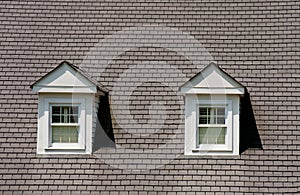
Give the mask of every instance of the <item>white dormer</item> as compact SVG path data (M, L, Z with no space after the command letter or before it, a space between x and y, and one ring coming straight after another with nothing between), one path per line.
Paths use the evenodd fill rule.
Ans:
M244 87L238 82L226 73L213 62L212 62L200 72L180 87L180 92L185 95L185 154L188 155L239 155L239 108L240 96L244 94Z
M93 126L95 118L95 109L98 95L104 95L105 89L96 82L84 72L77 67L65 61L64 61L54 69L37 81L31 86L33 91L38 93L38 121L37 144L37 154L91 154L92 150L92 144Z

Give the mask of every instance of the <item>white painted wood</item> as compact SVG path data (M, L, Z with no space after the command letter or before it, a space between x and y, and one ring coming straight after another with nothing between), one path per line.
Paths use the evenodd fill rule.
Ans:
M64 63L52 72L51 72L36 83L33 86L33 92L54 93L96 93L97 91L97 86L94 84L81 74L75 70L66 63Z
M205 68L197 75L193 78L184 84L180 87L180 92L186 94L240 94L240 95L244 94L244 87L236 81L233 79L222 70L214 63L211 63Z
M92 150L92 140L93 116L94 94L62 94L44 93L40 93L39 96L38 130L37 141L37 154L91 154ZM80 105L80 116L79 120L80 130L78 140L79 140L78 144L71 144L65 143L52 145L50 139L50 104L75 104Z
M244 88L199 88L201 87L195 88L190 88L182 87L180 92L186 94L232 94L243 95L244 93Z
M206 95L191 95L189 94L185 96L186 103L185 106L185 155L217 155L221 156L225 155L239 155L239 95L212 95L214 96ZM221 145L197 145L198 124L198 120L199 116L198 111L199 105L209 106L216 106L225 105L227 109L226 125L227 129L226 139L226 143Z

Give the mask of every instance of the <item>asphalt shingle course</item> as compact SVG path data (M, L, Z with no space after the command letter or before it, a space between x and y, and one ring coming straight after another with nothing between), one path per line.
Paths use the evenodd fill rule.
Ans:
M300 2L295 0L261 0L244 1L240 0L196 1L139 1L135 0L121 1L108 1L90 0L82 1L68 0L32 1L1 1L0 10L0 169L1 193L6 194L64 194L68 193L89 194L143 194L174 194L184 192L192 194L195 192L223 194L230 192L238 194L266 193L271 194L295 194L300 192L299 174L300 170L299 120L300 112L299 97L300 59ZM186 81L177 75L175 69L180 70L187 79L198 73L199 69L177 53L161 48L143 47L124 52L112 61L106 69L84 66L83 62L88 52L100 41L126 28L144 25L145 24L160 25L181 30L199 40L214 59L223 69L246 87L250 93L254 113L259 133L264 149L249 149L236 158L191 157L182 155L184 126L182 105L184 97L174 98L174 90ZM37 95L31 91L30 86L33 82L53 69L64 59L85 70L111 91L116 87L122 92L136 82L155 77L156 73L123 73L134 65L140 71L142 62L159 66L161 61L175 68L165 70L164 75L158 78L164 78L165 87L152 81L133 90L130 107L133 119L126 119L127 112L121 109L116 114L122 121L113 121L116 143L126 148L138 151L139 161L132 161L117 153L104 155L104 160L89 156L41 157L36 155L37 109ZM155 131L155 125L163 125L160 131L147 137L124 131L124 124L131 125L136 122L140 124L151 121L150 126L136 129L140 133L145 133L149 130ZM166 121L150 120L150 116L159 116L149 112L148 104L153 101L160 102L165 105ZM146 149L156 148L171 140L174 141L157 157ZM153 169L141 171L130 171L116 165L130 163L130 168L144 168L158 164ZM122 104L124 100L117 94L111 94L114 105ZM123 75L126 86L118 86L118 78ZM180 154L170 161L167 154ZM179 136L172 140L174 133ZM118 161L109 161L119 157ZM112 167L104 163L111 162Z

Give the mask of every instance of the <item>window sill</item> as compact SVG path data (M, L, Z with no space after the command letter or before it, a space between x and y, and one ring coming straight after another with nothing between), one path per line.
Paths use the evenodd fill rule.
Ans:
M36 153L36 157L39 158L91 158L92 155L91 154L83 153L53 153L49 152L51 153L45 152L47 153L37 154Z
M85 147L69 147L65 146L67 147L52 147L46 148L44 149L48 151L57 150L67 150L65 151L74 150L85 150Z
M216 157L237 157L240 155L237 153L233 153L233 151L231 150L207 150L197 149L193 149L189 152L186 152L185 155L190 156L188 155L193 156L202 156L207 157L211 156Z
M88 151L87 152L86 148L78 147L49 147L44 149L43 152L37 153L37 155L41 155L43 156L47 155L51 156L56 155L88 155L92 153Z
M207 152L205 153L212 152L232 152L232 150L230 149L225 149L227 148L221 149L201 149L195 148L197 149L192 149L192 152L196 152L194 153L199 152Z

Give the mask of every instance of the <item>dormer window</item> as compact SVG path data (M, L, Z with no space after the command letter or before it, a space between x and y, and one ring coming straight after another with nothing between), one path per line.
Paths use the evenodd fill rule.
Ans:
M79 110L79 105L58 104L54 104L50 106L51 119L50 120L51 131L50 129L51 139L52 145L57 144L74 143L78 143L80 130L80 126L81 122L79 119L82 118L82 114L78 114L81 109Z
M232 151L232 142L231 138L233 133L232 116L232 101L230 100L225 101L221 100L210 100L201 100L197 101L196 108L198 108L196 112L198 128L196 131L197 136L196 147L193 152L202 151Z
M185 155L239 155L239 112L240 96L244 94L244 87L221 69L213 62L212 62L198 74L183 85L180 90L185 96Z
M83 74L80 69L67 62L62 62L60 65L32 85L33 91L38 92L39 98L38 128L37 149L37 154L90 154L92 150L93 121L95 117L93 114L95 109L95 99L97 95L104 95L103 90L90 78Z
M226 136L228 130L227 126L228 126L227 121L229 117L227 113L229 112L226 109L227 105L209 105L201 104L199 105L198 122L198 135L199 135L198 139L198 143L199 145L204 144L208 145L211 144L219 144L217 145L225 144Z

